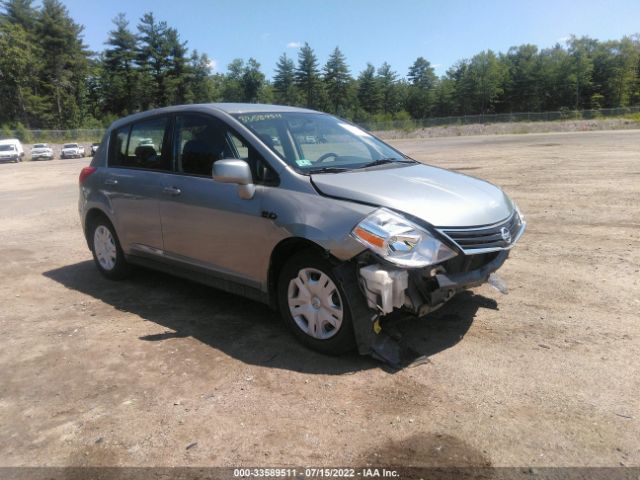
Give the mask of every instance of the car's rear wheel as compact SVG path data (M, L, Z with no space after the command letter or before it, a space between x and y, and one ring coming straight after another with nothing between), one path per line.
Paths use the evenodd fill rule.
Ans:
M89 232L91 243L91 248L94 260L99 271L106 277L113 280L118 280L126 277L130 271L130 267L126 261L117 236L111 223L105 218L101 217L93 221Z
M355 347L351 310L341 283L334 274L331 263L312 251L305 251L293 256L282 269L278 284L278 299L281 315L296 337L304 344L318 351L328 354L339 354L351 350Z

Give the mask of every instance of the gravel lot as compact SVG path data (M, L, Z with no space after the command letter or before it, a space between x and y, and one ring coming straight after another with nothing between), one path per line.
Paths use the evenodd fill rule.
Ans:
M398 140L393 142L415 158L493 181L501 186L518 202L529 223L528 230L500 273L510 289L504 296L487 285L461 295L428 319L404 322L402 328L414 347L431 361L393 373L369 358L354 356L326 358L298 345L271 311L259 304L165 275L142 271L126 282L112 283L99 276L82 236L77 213L77 174L89 159L0 164L0 466L39 465L188 465L317 466L321 465L588 466L640 465L640 326L640 131L621 131Z

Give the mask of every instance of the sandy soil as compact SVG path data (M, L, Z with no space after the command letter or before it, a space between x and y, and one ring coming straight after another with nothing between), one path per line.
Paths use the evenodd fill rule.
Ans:
M640 326L640 131L603 132L400 140L394 144L420 160L478 176L499 184L518 202L529 223L529 229L500 273L511 290L504 296L487 285L462 295L426 320L406 322L401 326L414 348L427 355L431 361L393 373L365 357L327 358L300 347L270 310L260 304L164 275L141 271L129 280L114 284L98 275L82 236L77 213L77 174L89 159L0 165L0 466L39 465L225 465L282 466L337 465L612 466L640 464Z

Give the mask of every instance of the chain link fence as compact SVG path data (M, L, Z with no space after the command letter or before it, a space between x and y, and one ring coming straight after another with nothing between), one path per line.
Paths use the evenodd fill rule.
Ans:
M53 130L47 129L29 130L25 129L23 130L16 130L2 131L0 136L3 138L18 138L24 143L56 143L79 142L89 143L100 142L106 130L107 129L83 129Z
M394 120L379 122L364 122L360 125L371 131L396 130L413 130L423 128L452 125L525 122L548 121L585 120L609 117L619 117L640 113L640 106L627 107L591 110L565 110L541 112L534 112L487 114L440 117L433 117L421 119Z
M434 117L419 119L394 120L379 122L361 122L360 125L370 131L399 130L411 131L422 128L451 125L524 122L553 121L594 119L609 117L619 117L640 113L640 106L603 109L574 111L566 109L557 111L512 113L468 115L462 116ZM5 128L0 133L0 138L17 138L26 143L99 142L104 134L106 129L37 130L13 130Z

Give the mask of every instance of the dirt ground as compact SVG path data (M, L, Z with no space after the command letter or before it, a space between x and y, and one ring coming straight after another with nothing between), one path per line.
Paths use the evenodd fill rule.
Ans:
M104 280L94 267L80 229L77 211L77 174L89 159L0 165L0 466L70 465L149 466L286 466L410 465L421 466L640 466L640 325L640 131L621 131L398 140L393 143L417 159L484 178L502 186L519 204L529 228L500 273L510 289L506 296L486 285L461 295L428 319L407 321L401 327L415 349L428 356L430 361L393 373L373 360L355 355L338 358L323 357L300 346L266 306L169 276L142 271L120 284Z

